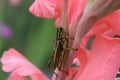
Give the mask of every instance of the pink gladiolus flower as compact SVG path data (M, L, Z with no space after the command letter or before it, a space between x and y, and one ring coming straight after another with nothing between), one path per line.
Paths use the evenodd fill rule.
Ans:
M117 22L111 21L110 17L116 21L118 20L119 21L120 12L119 10L115 12L114 12L111 14L98 21L94 26L93 28L84 38L77 53L76 56L76 58L78 58L80 62L80 67L78 68L70 68L69 70L69 74L70 75L66 76L66 80L72 79L73 77L73 80L111 80L115 80L116 75L120 66L119 60L120 54L120 40L119 38L115 38L112 36L117 35L119 35L119 31L117 31L120 27ZM20 54L20 53L13 49L11 49L9 50L4 52L3 57L2 55L1 61L3 65L3 70L7 72L11 72L10 77L9 75L9 80L26 80L25 76L29 76L33 79L31 80L48 80L48 78L40 71ZM94 39L90 50L87 50L85 46L87 45L82 43L87 42L88 38L89 38L94 35L95 36L97 37ZM78 72L75 74L76 70ZM108 35L108 33L110 34L112 35ZM75 76L72 75L76 74L75 75ZM115 29L116 27L117 29ZM119 80L118 78L117 80ZM42 77L39 77L40 76Z
M46 76L37 68L32 64L24 57L18 52L14 49L13 48L9 49L9 50L4 52L2 58L1 57L1 62L3 65L2 69L6 72L11 72L10 77L9 75L8 80L27 80L26 76L31 76L29 77L33 80L48 80L47 76Z
M119 22L120 18L120 9L112 13L107 16L106 16L95 23L95 24L91 30L90 30L86 36L85 35L82 41L81 45L84 45L85 46L87 42L87 41L90 37L91 36L95 36L97 34L101 33L107 36L112 37L116 36L117 34L119 37L120 33L120 30L119 32L120 28Z
M85 35L83 39L75 56L78 60L77 63L78 61L79 66L77 67L71 67L68 71L68 75L65 76L65 80L115 80L117 72L120 67L120 38L116 38L115 36L118 35L119 37L120 33L120 28L119 24L120 18L120 10L118 10L114 12L99 20L88 33L89 34ZM3 65L3 70L7 72L11 72L11 74L9 77L10 80L15 80L17 79L24 80L26 79L25 76L29 76L33 79L31 80L48 80L48 78L40 71L33 65L21 55L16 51L14 49L10 49L4 53L1 59L1 61ZM60 24L61 18L63 0L35 0L31 7L30 8L31 13L39 17L48 18L56 18L58 22L58 24ZM68 15L69 21L68 19L69 24L75 23L74 22L83 11L84 7L86 3L86 0L78 0L80 1L74 0L69 0L68 3ZM86 48L87 43L90 37L93 37L91 36L95 36L95 39L92 41L91 48L90 50ZM53 75L53 80L56 79ZM75 9L75 14L74 12ZM29 64L29 68L28 66Z
M120 54L120 39L114 38L116 39L108 37L101 34L97 34L99 35L96 35L96 37L92 44L92 48L91 49L87 54L88 55L86 63L83 64L86 66L83 66L82 62L81 64L81 68L79 68L78 72L74 79L77 80L88 80L89 77L89 80L114 80L116 76L118 70L120 66L119 60ZM79 56L84 55L80 52L78 52L77 56Z
M80 63L80 68L78 68L78 72L75 77L74 79L77 80L110 80L114 80L117 73L118 69L120 66L119 62L120 52L119 47L120 49L120 39L116 38L112 38L114 37L112 36L119 35L120 32L118 31L120 30L119 23L120 19L119 15L120 11L119 10L115 12L100 20L94 25L92 29L83 39L81 43L80 47L76 56L79 59ZM62 11L61 4L63 4L63 0L58 3L60 3L58 7L56 8L52 6L53 9L50 11L53 12L53 16L46 15L50 17L46 17L39 14L44 12L40 11L39 2L36 0L34 4L38 5L37 7L34 5L33 4L30 8L31 13L39 17L52 18L57 18L58 24L60 24L61 19L61 15ZM69 24L73 23L83 11L85 4L81 5L79 5L80 3L79 1L77 4L74 4L76 1L69 0L68 3L68 13L69 17L68 18ZM93 43L91 47L91 50L87 50L85 46L86 46L88 39L92 36L96 36L95 41L94 39ZM75 15L77 12L74 13L75 9L71 9L73 8L76 8L76 12L78 10L79 10L78 15ZM75 7L75 5L80 7L80 6L84 6L80 9L77 8L79 7ZM72 72L70 67L69 73L70 72L69 74L73 73L73 70ZM72 7L70 6L71 3L74 6ZM84 2L83 0L83 3L86 3L86 1ZM34 11L38 11L38 13L36 12ZM72 16L71 14L73 14L73 18ZM83 56L85 57L80 57ZM69 75L69 77L68 80L70 77ZM82 0L81 1L82 4ZM99 58L96 58L97 57ZM86 77L87 76L89 77Z
M120 38L114 38L117 34L119 37L120 33L119 31L120 29L119 21L120 19L120 10L118 10L99 20L88 33L83 39L81 43L80 48L82 48L86 50L86 53L87 59L85 58L83 59L87 61L84 63L85 67L81 62L81 67L79 68L78 73L75 77L75 80L87 80L89 77L89 80L115 80L116 74L117 74L118 70L120 67L120 58L119 60L120 54ZM87 42L88 40L91 36L96 36L92 43L91 48L90 50L86 49ZM77 56L81 56L83 55L82 52L78 52L77 55ZM81 59L83 58L81 57L77 57ZM116 79L117 80L119 80L119 78ZM82 62L82 60L79 61Z
M35 0L33 4L31 6L29 10L31 13L38 17L49 18L56 18L56 25L59 26L60 26L62 10L62 7L64 0ZM68 19L69 24L72 24L78 17L82 12L84 9L87 1L85 0L69 0L68 3L68 13L69 17L68 15L69 21Z

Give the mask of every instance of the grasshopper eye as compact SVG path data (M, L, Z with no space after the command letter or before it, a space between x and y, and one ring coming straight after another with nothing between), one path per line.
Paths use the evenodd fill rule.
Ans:
M62 31L64 29L60 27L60 31Z

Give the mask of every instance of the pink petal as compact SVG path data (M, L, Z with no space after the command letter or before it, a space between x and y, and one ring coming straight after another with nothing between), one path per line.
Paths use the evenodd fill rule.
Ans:
M87 0L68 0L68 9L69 13L68 11L69 19L69 24L73 23L77 18L84 10L87 2Z
M61 22L61 18L57 18L55 22L55 26L58 27L62 24L59 23Z
M82 41L82 44L81 45L85 47L85 46L87 42L87 41L90 37L91 36L95 35L99 33L103 33L103 34L108 36L111 37L115 36L116 35L120 35L120 30L119 32L120 28L120 24L119 26L120 22L119 24L120 18L120 9L112 13L101 19L97 22L96 23L93 27L84 38Z
M31 75L31 80L50 80L43 74L40 73L42 72L37 72L39 73L35 73Z
M80 64L80 69L78 65L78 68L77 66L75 67L71 67L68 72L69 76L68 74L65 80L71 80L71 78L73 78L72 80L77 80L75 79L74 78L75 77L79 77L82 71L83 71L87 63L88 59L88 53L85 49L81 48L79 48L78 52L77 50L77 55L74 57L77 58L79 60ZM76 75L78 73L80 74L78 75ZM79 72L78 71L79 68Z
M56 0L56 5L55 9L56 15L57 18L61 17L62 10L62 6L64 2L64 0Z
M3 67L2 67L4 71L9 72L15 69L21 65L17 62L23 63L21 62L23 59L24 62L25 58L19 54L18 53L18 52L11 48L9 51L5 51L3 54L2 58L1 59L2 64L3 62ZM19 58L17 57L15 56L19 56ZM21 58L22 60L20 60Z
M39 79L43 78L44 80L48 80L48 78L39 70L37 69L39 68L37 68L26 59L18 52L14 49L10 48L12 49L8 49L10 50L4 52L2 57L1 60L1 61L3 65L2 67L5 72L11 72L19 76L33 76L33 75L39 78ZM37 78L36 80L38 80Z
M70 67L69 72L68 76L64 79L67 80L74 80L74 78L76 75L78 71L78 68L71 68Z
M84 69L88 61L88 54L87 50L86 50L83 48L79 48L78 52L77 53L76 58L78 58L80 62L80 68L79 73L81 73Z
M104 33L104 34L109 36L120 35L120 30L119 32L120 28L119 22L120 18L120 9L114 12L109 15L108 15L100 20L95 24L93 28L94 32L95 33L99 33L100 32ZM91 32L92 32L92 31L91 30Z
M68 0L68 20L69 18L68 23L69 25L73 23L73 22L77 20L78 16L83 12L87 2L86 0ZM61 18L62 12L62 10L63 0L58 0L56 5L56 9L57 17L58 18ZM57 22L59 21L57 20L56 26L60 26L61 21ZM58 19L60 20L62 19Z
M8 79L9 80L27 80L24 76L20 76L15 74L16 73L11 73Z
M56 3L55 5L56 0L35 0L34 2L29 9L30 12L34 15L38 17L49 18L54 18L55 14L55 9Z
M34 2L29 9L30 12L34 15L38 17L49 18L56 18L57 19L57 18L61 18L62 11L62 7L64 0L35 0ZM78 0L80 1L76 0L69 0L68 3L68 12L69 20L69 24L73 23L77 18L83 11L86 5L86 2L88 1L84 0ZM56 26L60 26L61 21L58 22L58 19L57 21ZM62 19L59 19L60 20Z
M84 68L83 72L79 74L80 73L76 74L80 76L76 76L75 80L114 80L116 76L118 70L120 66L120 39L110 38L106 36L101 35L97 35L97 36L92 45L92 48L89 54L89 58L85 68Z

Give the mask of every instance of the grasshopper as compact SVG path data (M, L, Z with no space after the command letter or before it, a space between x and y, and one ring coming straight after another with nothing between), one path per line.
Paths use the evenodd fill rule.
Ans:
M57 76L58 76L57 73L56 74L54 70L57 68L58 68L58 70L65 72L67 71L62 70L62 66L65 64L63 64L65 60L65 56L67 47L69 42L69 40L68 36L66 32L63 28L59 27L61 28L57 28L56 39L54 50L52 55L51 56L51 57L48 63L48 66L50 70L51 71Z

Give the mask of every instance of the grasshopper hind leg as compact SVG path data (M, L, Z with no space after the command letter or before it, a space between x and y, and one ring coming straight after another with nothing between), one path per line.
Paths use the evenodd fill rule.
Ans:
M56 80L57 80L58 74L54 71L56 70L51 67L52 61L53 60L49 60L48 65L49 70L56 75Z

